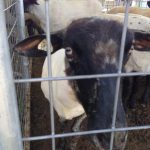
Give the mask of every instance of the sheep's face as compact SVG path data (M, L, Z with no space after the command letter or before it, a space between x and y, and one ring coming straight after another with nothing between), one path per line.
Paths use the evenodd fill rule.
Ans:
M78 20L73 22L67 29L64 35L63 46L66 50L66 55L68 59L68 61L76 67L75 72L76 75L86 74L96 74L105 72L106 73L112 72L116 72L116 68L115 70L112 70L118 66L118 59L119 55L120 47L122 32L122 25L113 21L102 20L94 17L93 18L89 18L79 19ZM128 30L128 37L126 40L125 48L125 52L126 54L129 50L131 46L132 42L132 35ZM110 70L106 68L110 66L108 65L113 65L114 67ZM116 32L112 31L112 27L114 31L116 28ZM78 70L81 69L80 71Z
M103 20L96 18L86 18L82 19L79 19L73 22L68 27L65 31L56 33L51 35L51 42L53 46L53 52L54 52L61 48L66 48L66 58L70 65L71 75L90 75L94 74L115 73L118 71L118 64L120 49L122 33L122 25L114 21ZM115 93L116 81L117 79L113 77L108 78L90 79L78 80L74 81L76 93L83 106L86 111L88 118L88 124L89 129L102 129L111 128L114 101ZM46 55L42 51L38 49L38 45L41 41L41 40L45 39L45 35L31 37L21 42L14 47L15 51L23 55L35 57L35 56ZM133 38L132 34L128 29L125 45L125 52L126 56L131 47L132 43L138 50L144 50L146 43L146 50L150 50L150 34L144 34L141 37L141 33L135 34L133 43ZM124 109L122 105L121 95L121 91L120 91L117 111L116 124L117 127L123 127L126 125L126 121ZM119 149L123 149L126 141L126 132L120 132L115 135L115 147ZM110 134L103 134L98 136L104 148L108 150L110 139Z
M122 25L119 24L113 21L102 20L95 18L86 18L84 19L80 19L72 23L67 29L64 35L64 39L63 46L66 50L66 57L70 65L73 75L89 75L96 74L113 73L117 73L118 67L118 60L121 40L122 32ZM90 130L97 129L104 129L111 128L112 121L113 107L115 95L115 90L117 78L110 78L90 79L78 80L74 81L76 86L76 92L80 101L81 101L87 114L88 118L88 126ZM116 125L118 127L125 127L126 123L125 113L122 104L121 96L119 96ZM121 149L124 147L126 140L126 132L122 132L115 135L115 147ZM109 148L110 134L103 134L98 136L105 150ZM132 40L132 34L128 31L127 33L128 37L125 48L126 53L128 52L131 46ZM111 29L116 30L115 34Z
M88 79L72 81L75 83L75 87L76 93L84 108L87 114L88 118L88 124L89 130L104 129L111 128L113 109L114 99L115 95L116 78L109 78L105 79ZM114 71L112 72L117 72L116 61L112 61L110 65L106 63L108 60L102 65L97 63L96 58L94 61L88 62L84 56L81 60L81 58L72 47L66 47L66 56L68 61L70 65L72 75L88 75L96 73L105 73L105 69L108 69L109 72ZM117 115L116 126L119 127L123 127L126 125L126 121L124 109L123 110L121 98L120 96L118 107L120 107L117 111ZM119 132L115 134L115 142L114 147L118 149L123 149L125 146L127 137L127 133L125 132ZM101 147L105 150L109 149L110 134L101 134L97 136L99 138L101 143ZM98 67L97 69L96 71L96 67Z

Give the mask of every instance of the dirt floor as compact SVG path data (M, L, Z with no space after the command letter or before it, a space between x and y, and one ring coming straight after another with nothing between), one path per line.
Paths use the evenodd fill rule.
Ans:
M49 102L45 99L40 87L40 83L32 83L31 88L31 136L37 136L46 135L50 134L51 129L50 124L50 117ZM141 130L139 131L130 132L129 131L127 144L125 150L150 150L150 130ZM150 125L150 104L148 104L146 108L141 107L140 105L135 108L137 109L128 112L128 126L143 125ZM31 150L51 150L51 140L44 140L40 141L37 141L31 142ZM91 142L90 143L90 139L88 136L84 136L80 138L77 146L77 150L95 150L95 148ZM41 73L42 63L43 65L44 58L37 58L33 59L33 65L32 78L39 77L40 77ZM57 114L55 114L55 125L56 133L60 133L61 128L59 120ZM65 131L63 132L71 132L71 126L72 128L73 121L71 121L65 124ZM61 150L69 150L68 146L70 142L74 138L65 138L66 142L65 148ZM56 142L57 148L62 143L59 138ZM82 130L86 130L86 122L85 120L82 126Z

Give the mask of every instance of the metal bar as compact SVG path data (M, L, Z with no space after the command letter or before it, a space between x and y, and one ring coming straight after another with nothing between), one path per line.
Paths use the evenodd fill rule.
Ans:
M37 82L46 81L50 80L50 81L65 80L70 80L85 79L100 78L114 77L118 77L118 76L122 77L137 76L141 76L150 75L150 72L133 72L129 73L121 73L105 74L89 75L83 75L75 76L59 77L51 77L37 78L21 79L15 79L14 82L17 83L33 82Z
M12 71L11 64L9 49L8 44L7 37L6 32L7 34L6 27L6 23L4 11L4 0L0 1L0 24L1 28L0 41L0 68L1 66L0 73L0 89L1 87L0 94L0 99L1 97L0 104L0 123L1 121L0 128L0 149L3 150L13 150L11 149L18 150L23 150L21 135L19 119L18 112L16 97L15 92L15 87L14 87Z
M26 121L24 119L24 114L29 116L30 112L25 112L24 110L26 110L27 106L27 104L30 105L29 101L31 100L25 95L29 94L30 84L29 82L24 83L26 84L21 84L19 85L19 89L17 93L18 97L20 94L20 98L19 96L18 99L20 102L20 108L21 106L20 113L20 120L21 118L22 128L22 133L23 135L26 134L26 126L30 125L30 123L29 118L27 122L22 122L22 121ZM25 26L24 11L23 0L19 0L18 2L17 9L18 23L18 27L17 29L19 34L18 39L21 40L25 38ZM17 70L21 73L23 79L28 78L30 77L29 68L29 61L27 57L22 57L18 56L18 59L17 59L19 63L17 66ZM24 149L29 148L30 146L30 144L24 143ZM27 110L29 111L29 109Z
M16 4L18 0L5 9L2 11L6 11L15 5L16 5Z
M90 135L95 134L104 133L117 132L132 131L141 130L145 130L150 129L150 125L146 125L148 126L137 126L131 127L121 128L109 129L95 130L89 131L75 132L59 134L51 135L38 136L34 137L25 137L21 140L26 141L32 141L48 139L55 138L61 138L65 137L78 136Z
M119 60L119 64L118 73L120 74L122 70L123 59L124 55L124 51L126 36L127 29L128 23L128 15L130 4L130 0L127 0L125 11L124 23L122 35L121 44L120 53ZM120 85L121 78L119 75L117 78L116 88L115 97L113 112L112 125L112 129L115 129L116 118L117 112L117 108L119 99ZM111 134L110 146L110 150L114 149L113 148L114 140L114 135L115 135L113 131Z
M51 43L50 34L50 12L49 8L50 10L49 5L50 1L49 0L45 0L45 6L46 22L46 30L47 44L48 42L47 47L47 56L48 60L47 58L48 69L47 67L48 71L48 77L52 77L51 59L51 51L52 47L50 43ZM55 126L54 119L54 115L53 100L52 83L49 79L48 85L49 89L49 93L50 107L51 124L51 134L54 135L55 135ZM55 138L52 138L52 150L55 150Z
M17 12L16 16L17 14L18 24L18 28L19 32L18 30L19 34L19 38L18 36L19 40L23 40L25 37L25 26L24 11L23 0L18 0L17 10L16 14Z
M18 30L19 34L18 39L19 41L24 39L25 37L25 26L24 11L23 0L18 0L17 10L18 28L19 32ZM24 77L22 78L29 78L29 74L28 70L29 62L27 57L23 57L23 61L24 73L23 72ZM29 87L29 84L27 84L27 87Z
M17 21L16 19L7 37L7 39L9 39L17 23Z

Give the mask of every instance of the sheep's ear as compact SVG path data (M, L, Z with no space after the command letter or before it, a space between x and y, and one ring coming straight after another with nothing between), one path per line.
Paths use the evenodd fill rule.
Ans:
M38 46L40 42L46 38L46 35L37 35L27 38L24 40L20 42L14 46L13 50L21 55L31 57L39 57L46 56L47 54L47 52L43 50L38 49Z
M39 44L45 39L46 39L46 35L44 34L40 35L37 35L29 37L15 45L13 49L16 52L21 55L29 57L40 57L47 56L46 48L43 50L38 48ZM61 32L59 32L52 34L51 35L51 42L53 47L53 51L51 52L52 54L58 50L62 48L63 38L63 32L59 31Z
M134 32L134 37L133 46L135 50L142 51L150 51L150 34L149 33L141 32Z
M13 49L16 52L21 55L31 57L40 57L47 56L47 52L45 50L47 49L43 50L38 48L39 44L45 39L46 39L46 35L44 34L40 35L37 35L29 37L15 45ZM51 41L53 48L52 54L53 53L62 48L63 40L63 32L62 31L55 33L51 34Z

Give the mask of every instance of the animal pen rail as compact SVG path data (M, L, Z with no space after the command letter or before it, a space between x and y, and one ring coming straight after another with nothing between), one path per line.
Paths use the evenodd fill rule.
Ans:
M144 126L137 126L121 128L116 128L115 125L116 116L118 99L120 85L120 81L121 77L127 76L131 76L146 75L150 73L123 73L121 72L123 56L124 46L126 34L127 23L128 13L126 13L124 23L123 33L122 37L120 58L119 65L119 69L118 73L111 74L79 76L65 77L51 77L51 65L48 66L49 74L49 78L30 78L28 62L26 58L16 55L12 52L12 48L19 40L24 38L24 25L23 4L21 0L2 0L0 3L0 18L1 22L0 45L0 68L1 66L0 75L1 90L0 93L1 100L0 109L0 115L1 113L0 121L3 122L0 126L0 149L5 150L22 150L22 141L30 141L41 140L52 139L52 149L55 150L55 139L59 138L82 135L86 135L98 133L111 133L110 150L113 150L114 132L123 131L130 131L146 129L150 129L150 125ZM51 134L49 135L33 137L28 137L28 135L25 135L23 131L24 131L26 124L26 120L23 115L26 115L26 104L30 104L25 100L28 100L27 94L29 93L29 83L36 82L49 81L49 94L51 101L51 105L53 96L51 91L52 89L51 85L51 81L62 80L84 79L99 78L105 77L103 78L111 77L117 77L117 83L115 97L113 117L112 124L112 128L108 129L100 130L88 131L72 133L57 134L55 133L54 112L52 104L50 110L51 120ZM49 16L47 15L47 41L50 41L49 32L50 34ZM45 6L46 14L48 14L49 10L48 0L45 0ZM126 12L128 12L130 1L127 1L126 8ZM48 44L48 53L50 53L50 44ZM15 82L16 90L16 94L15 92L13 82ZM11 69L11 65L13 69L13 75ZM49 60L52 58L48 55ZM21 128L22 130L22 137L21 134ZM12 80L14 76L15 80ZM28 117L27 121L30 119ZM20 123L18 122L20 118ZM18 107L19 109L19 114L18 111Z
M24 21L23 0L2 0L0 3L0 15L1 23L0 21L1 26L0 41L0 60L1 72L0 74L1 78L0 87L1 106L0 104L1 115L3 116L0 120L1 124L0 141L0 149L5 149L10 150L8 149L21 150L22 146L21 131L23 136L29 136L30 108L29 94L30 84L28 83L16 83L14 90L13 81L13 77L16 79L26 78L30 78L29 71L30 73L29 62L26 58L15 55L12 50L13 47L17 42L25 37L24 32ZM29 144L24 142L24 148L29 150ZM13 68L13 73L11 68L11 67ZM19 124L19 120L20 118L20 126ZM19 109L19 114L18 112Z

